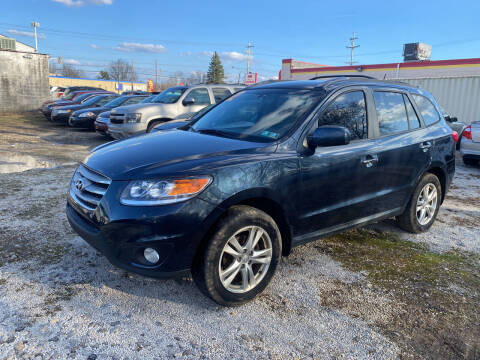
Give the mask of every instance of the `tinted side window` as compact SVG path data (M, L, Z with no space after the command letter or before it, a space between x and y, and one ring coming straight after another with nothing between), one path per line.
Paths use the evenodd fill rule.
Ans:
M207 88L196 88L198 89L193 89L186 97L186 98L195 100L195 105L209 105L210 103L210 99Z
M413 97L421 114L426 125L428 126L440 120L440 116L439 114L430 100L425 97L420 95L416 95L412 94Z
M409 126L410 129L415 129L420 127L420 123L417 115L409 99L406 95L403 95L407 111Z
M107 96L103 98L102 98L97 104L101 106L109 102L118 96Z
M215 102L216 103L220 102L227 97L231 95L231 91L226 88L213 88L212 91L214 96Z
M398 93L379 91L374 91L374 97L379 125L380 131L380 135L389 135L405 131L409 129L405 105L402 94Z
M352 135L352 140L359 139L364 139L368 137L368 129L365 99L363 91L353 91L338 96L325 110L319 117L318 122L318 126L329 125L336 125L343 126L349 129Z

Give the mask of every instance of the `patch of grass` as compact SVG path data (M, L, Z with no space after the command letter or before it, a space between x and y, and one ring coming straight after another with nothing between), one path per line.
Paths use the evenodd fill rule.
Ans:
M429 251L426 245L402 240L395 234L363 229L357 229L324 239L319 240L315 246L321 253L326 253L349 269L366 273L369 281L373 286L370 291L377 292L382 296L388 295L391 300L389 308L384 310L388 314L388 320L372 317L372 313L381 314L382 309L373 305L363 283L351 284L337 283L334 288L319 295L322 305L340 309L352 316L359 317L370 323L402 348L401 358L417 359L426 358L476 359L480 357L480 260L478 255L453 251L438 253Z
M480 289L479 266L480 261L478 256L451 251L443 253L430 252L426 245L416 243L409 241L401 240L396 234L379 232L374 230L356 229L327 238L315 247L320 251L326 253L340 261L348 268L354 271L367 271L369 280L382 286L394 286L400 281L406 284L425 283L435 286L447 286L452 282L473 285L476 289Z

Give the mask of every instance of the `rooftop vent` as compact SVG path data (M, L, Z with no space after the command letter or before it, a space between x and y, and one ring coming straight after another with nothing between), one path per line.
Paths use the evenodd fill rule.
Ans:
M404 45L403 50L404 62L411 61L423 61L430 60L432 46L427 44L421 43L409 43Z
M16 41L15 39L0 37L0 50L16 50Z

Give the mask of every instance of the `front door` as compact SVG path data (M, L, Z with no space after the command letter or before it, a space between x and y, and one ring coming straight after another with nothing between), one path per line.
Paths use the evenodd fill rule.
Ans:
M210 97L209 92L207 88L195 88L189 91L185 96L184 100L182 102L182 113L198 112L205 107L212 104Z
M350 90L339 95L333 99L317 117L311 130L318 126L329 125L339 125L348 128L353 136L349 145L322 147L316 148L314 153L302 156L300 160L302 179L297 218L298 230L294 235L297 243L302 242L313 236L329 232L373 215L378 211L371 206L376 195L377 189L372 179L379 176L377 156L373 150L376 141L369 139L366 95L363 90Z

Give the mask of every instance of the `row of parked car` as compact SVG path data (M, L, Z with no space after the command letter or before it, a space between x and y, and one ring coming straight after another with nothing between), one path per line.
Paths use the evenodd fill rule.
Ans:
M73 127L90 129L95 130L98 134L116 139L126 138L132 136L161 129L178 127L189 121L200 111L222 101L221 100L244 88L240 85L232 85L221 84L213 85L178 86L167 89L161 93L151 94L140 92L133 92L120 95L97 88L83 87L71 87L65 90L62 96L57 100L52 100L43 104L41 111L48 120L54 123L63 124Z

